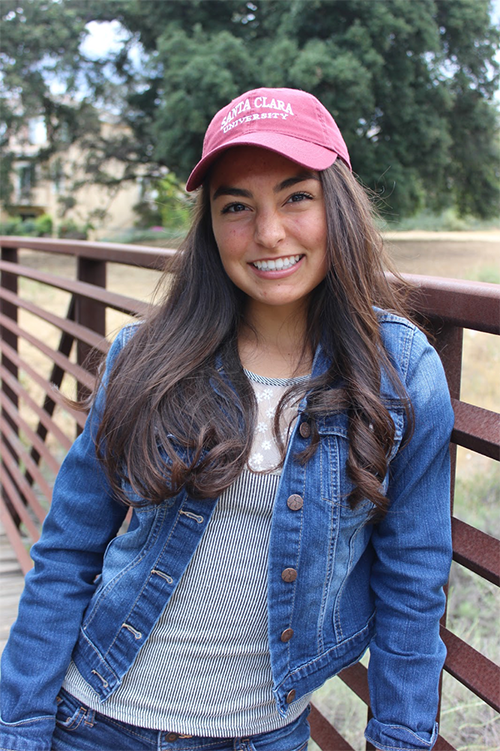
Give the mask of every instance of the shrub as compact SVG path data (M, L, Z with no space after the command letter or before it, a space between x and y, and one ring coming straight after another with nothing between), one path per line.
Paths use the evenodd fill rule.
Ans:
M49 214L43 214L35 218L22 220L19 216L10 218L0 224L0 235L8 235L31 236L40 237L52 235L53 221Z
M4 222L0 222L0 235L20 235L24 234L22 230L22 221L20 217L13 217L8 219Z
M88 236L88 230L91 229L91 225L87 224L83 225L78 225L73 219L69 219L62 222L61 223L58 228L58 235L60 238L71 239L77 239L86 240Z
M46 236L51 236L53 228L53 221L50 215L46 214L43 214L36 218L34 223L35 225L36 235L41 237Z

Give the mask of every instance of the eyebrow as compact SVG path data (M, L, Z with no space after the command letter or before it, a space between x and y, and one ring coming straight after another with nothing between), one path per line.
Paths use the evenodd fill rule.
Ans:
M213 196L212 201L223 195L227 195L241 197L252 198L252 193L246 190L224 185L221 185L215 192Z
M274 192L277 193L294 185L301 182L312 179L319 181L319 177L313 173L309 171L303 171L297 175L286 179L274 188Z
M310 171L303 171L297 175L286 179L274 187L273 192L276 194L301 182L312 179L319 181L319 177ZM252 198L253 196L250 191L226 185L222 185L217 188L211 200L215 200L222 195L226 195L238 197Z

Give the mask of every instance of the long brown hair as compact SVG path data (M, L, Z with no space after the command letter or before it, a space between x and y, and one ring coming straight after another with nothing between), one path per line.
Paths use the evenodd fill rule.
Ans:
M149 503L159 503L184 489L196 498L214 498L231 485L245 467L251 447L256 417L256 403L252 388L242 368L237 349L237 333L244 319L246 297L230 280L222 266L212 230L208 188L203 186L191 229L166 280L166 293L150 317L142 323L118 357L110 376L104 409L97 436L97 449L116 495L128 504L127 485ZM396 290L383 273L388 266L380 236L374 225L370 201L363 189L340 160L321 174L327 216L329 272L311 296L308 313L308 338L313 351L320 342L331 363L327 372L303 385L295 385L279 404L274 433L284 452L278 429L279 415L286 401L308 391L307 410L313 424L312 443L297 459L308 462L319 442L314 419L331 411L347 410L349 449L346 471L354 487L348 499L353 507L363 498L369 498L383 514L388 503L381 489L394 439L394 425L380 391L382 369L388 373L410 418L412 414L403 389L382 345L375 305L405 315L400 281Z

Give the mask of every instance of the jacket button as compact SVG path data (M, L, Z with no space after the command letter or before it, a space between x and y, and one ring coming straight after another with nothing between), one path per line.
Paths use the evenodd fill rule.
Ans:
M296 695L296 691L297 690L293 689L289 691L286 696L286 703L288 704L292 703L295 699Z
M287 504L288 508L295 511L301 509L303 505L303 499L300 495L296 494L292 494L287 500Z
M289 641L290 641L294 634L294 632L292 628L287 628L282 632L281 637L281 641L285 643Z
M307 422L302 422L299 427L299 432L302 438L309 438L311 434L311 427L309 423Z
M282 572L281 576L284 582L290 582L288 583L295 581L297 577L297 570L293 568L287 568L282 571Z

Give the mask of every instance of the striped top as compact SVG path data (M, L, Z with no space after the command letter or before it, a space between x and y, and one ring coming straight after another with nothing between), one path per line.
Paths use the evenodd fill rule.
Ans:
M247 469L220 497L209 524L181 580L149 637L117 691L103 705L72 662L63 685L70 693L92 708L118 720L143 727L186 734L220 737L234 737L272 731L293 721L308 705L309 695L292 703L285 718L278 714L273 696L268 636L267 591L268 550L274 500L279 482L279 473L275 469L279 456L271 431L276 405L291 381L282 379L264 379L249 373L259 404L258 427L248 466L265 471L258 474ZM294 408L288 408L287 420L293 416Z

